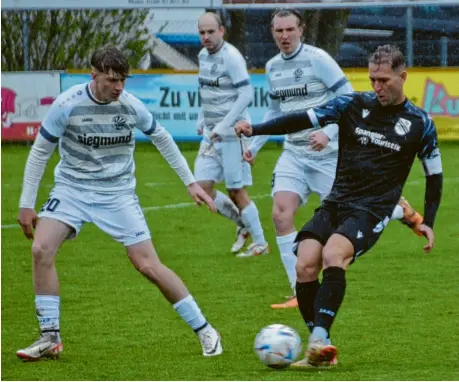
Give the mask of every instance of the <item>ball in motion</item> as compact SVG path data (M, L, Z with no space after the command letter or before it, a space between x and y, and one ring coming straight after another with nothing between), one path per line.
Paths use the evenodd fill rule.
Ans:
M302 350L302 344L301 339L297 332L292 328L288 326L280 324L273 324L262 329L255 338L254 349L261 362L269 367L279 369L285 368L297 359Z

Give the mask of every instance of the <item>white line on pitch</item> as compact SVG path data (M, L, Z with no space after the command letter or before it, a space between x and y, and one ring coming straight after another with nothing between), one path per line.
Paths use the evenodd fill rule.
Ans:
M143 211L146 212L158 210L169 209L178 209L187 207L194 206L197 204L193 202L182 202L184 203L171 204L167 205L153 206L143 208ZM19 228L19 224L5 224L0 226L3 229ZM261 195L257 195L250 198L255 199L260 199L264 198L269 197L272 195L270 194L263 194Z

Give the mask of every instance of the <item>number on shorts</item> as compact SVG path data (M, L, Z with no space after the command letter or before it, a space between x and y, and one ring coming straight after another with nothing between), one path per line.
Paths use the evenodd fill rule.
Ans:
M54 211L58 206L60 204L60 200L59 200L55 198L49 198L45 203L41 209L40 212L47 211L54 212Z

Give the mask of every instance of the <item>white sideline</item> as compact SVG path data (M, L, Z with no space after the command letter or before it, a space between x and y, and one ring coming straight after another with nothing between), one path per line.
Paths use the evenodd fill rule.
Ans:
M178 209L187 207L194 206L197 204L193 202L182 202L184 203L171 204L167 205L153 206L143 208L143 211L146 212L158 210L169 209ZM2 230L3 229L20 228L19 224L4 224L6 225L1 225ZM250 197L253 199L260 199L264 198L269 197L272 195L270 194L261 194L263 195L258 195Z

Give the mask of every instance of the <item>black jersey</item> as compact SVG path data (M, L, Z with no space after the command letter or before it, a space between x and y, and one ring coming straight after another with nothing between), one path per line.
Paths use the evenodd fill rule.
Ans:
M427 164L433 158L440 155L435 125L426 112L407 100L399 105L382 107L374 92L356 92L338 97L323 106L311 109L307 112L312 123L324 126L330 123L339 123L339 151L336 177L331 191L326 200L330 202L350 203L370 210L381 216L390 216L394 207L398 201L416 155Z

